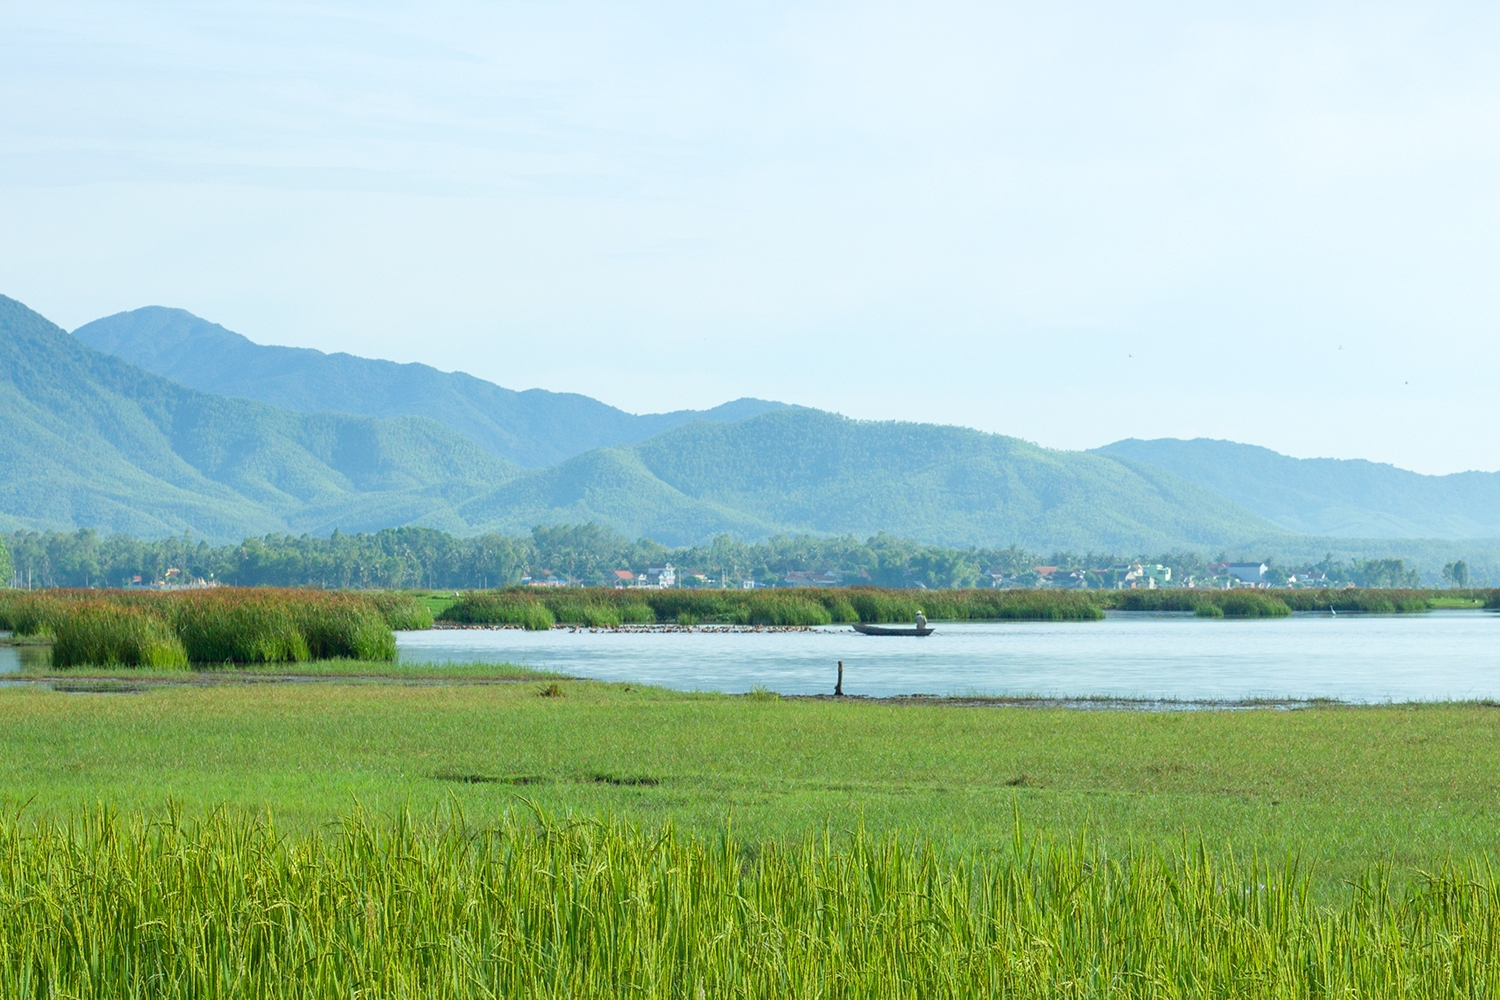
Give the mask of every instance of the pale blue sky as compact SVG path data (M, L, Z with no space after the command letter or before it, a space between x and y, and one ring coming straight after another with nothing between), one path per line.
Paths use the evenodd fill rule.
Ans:
M1090 447L1126 436L1231 437L1303 456L1369 457L1428 472L1500 468L1500 436L1490 433L1500 361L1500 24L1494 4L1065 4L75 3L10 0L0 13L0 289L68 327L146 303L182 306L258 340L432 363L517 387L580 391L637 412L710 405L744 394L783 399L860 416L963 423L1060 447Z

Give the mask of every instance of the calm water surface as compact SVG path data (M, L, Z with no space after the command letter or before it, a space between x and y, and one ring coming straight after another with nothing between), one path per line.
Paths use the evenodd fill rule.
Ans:
M1500 698L1500 615L1478 612L1434 612L1409 616L1297 615L1286 619L1230 621L1168 615L1111 613L1103 622L938 624L936 633L926 638L865 637L841 625L805 632L726 633L620 633L604 631L443 630L397 634L402 662L507 662L586 677L697 690L744 692L758 685L785 694L832 692L838 659L845 663L845 693L871 696L972 694L1167 699L1328 698L1359 702Z
M24 665L44 666L49 660L49 647L29 646L17 646L0 645L0 675L19 672ZM1 638L7 633L0 633Z

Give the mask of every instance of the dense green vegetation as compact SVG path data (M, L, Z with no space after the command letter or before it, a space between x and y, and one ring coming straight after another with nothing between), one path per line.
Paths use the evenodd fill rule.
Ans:
M673 545L688 545L727 531L750 539L783 533L871 535L881 531L952 545L1020 544L1033 548L1110 549L1214 547L1279 536L1281 530L1214 494L1154 468L1084 453L1047 450L1017 439L960 428L892 422L860 422L817 410L781 409L735 423L694 422L625 448L598 450L519 477L459 506L461 516L476 529L514 533L539 523L593 521Z
M51 659L53 666L62 668L86 665L123 665L161 669L186 668L189 662L186 647L168 619L143 607L104 600L83 600L74 602L49 602L37 617L38 627L29 630L31 635L45 629L55 636Z
M480 579L447 585L409 575L420 559L400 558L404 579L393 580L391 552L381 562L344 561L335 581L325 558L300 568L282 563L287 533L373 530L418 522L461 535L519 536L536 525L595 523L656 543L694 547L726 532L747 540L796 535L872 535L880 531L965 553L1011 545L1041 552L1240 552L1295 567L1332 552L1340 560L1383 556L1417 564L1432 583L1442 566L1466 563L1480 583L1500 576L1500 544L1399 540L1363 542L1295 535L1157 466L1123 457L1050 451L1013 439L956 428L851 421L819 411L747 403L709 414L738 422L698 420L629 446L589 450L552 467L523 472L463 436L423 417L311 414L185 388L93 350L11 299L2 299L0 314L0 526L38 530L79 528L157 538L187 533L218 543L271 533L277 554L262 583L340 586L487 586L508 582L484 553L464 571ZM428 373L443 384L426 395L375 391L363 375L350 375L345 394L390 414L431 404L449 415L491 423L489 445L504 451L505 403L490 416L460 403L474 379ZM203 332L191 317L157 310L119 319L137 346L157 335L163 360ZM301 400L334 398L304 370L267 368L263 361L226 367ZM515 435L515 447L547 450L550 428L609 436L582 409L577 420L560 419ZM421 368L323 357L323 363L375 366L399 381ZM899 581L870 575L865 582L893 586ZM960 558L956 574L978 571ZM664 414L662 427L688 415Z
M709 411L633 416L583 396L536 391L515 393L463 374L441 373L422 365L405 365L301 349L262 346L180 310L152 307L101 319L74 332L83 342L156 374L202 391L249 398L300 411L332 410L383 417L405 414L431 417L495 453L530 468L554 464L602 446L634 443L695 419L738 421L779 405L746 399ZM1293 459L1259 447L1205 439L1141 441L1130 439L1098 449L1096 454L1160 469L1225 498L1287 530L1313 536L1353 538L1500 538L1500 474L1475 472L1430 477L1363 460ZM655 477L685 493L674 474L646 460ZM588 519L571 510L567 520ZM924 534L901 525L902 533Z
M367 661L394 660L396 651L392 626L381 603L399 624L423 618L427 611L409 596L375 600L363 595L309 591L222 589L182 592L66 591L0 591L0 628L22 636L50 635L56 638L51 661L57 667L103 664L158 668L199 664L300 662L312 659L348 658Z
M1226 561L1227 552L1211 558L1192 551L1151 554L1032 552L1019 547L960 549L931 546L882 534L867 539L776 536L753 544L721 535L708 544L672 550L646 539L630 540L598 525L536 527L526 536L485 535L461 538L429 528L386 529L372 534L332 534L328 537L271 535L221 547L175 537L146 542L119 535L103 538L90 531L7 534L21 585L41 587L125 586L173 579L201 579L230 584L291 587L487 589L519 582L525 576L558 578L593 585L612 583L614 569L642 572L651 564L673 563L684 586L737 588L748 579L760 586L777 585L794 571L835 572L845 583L900 588L967 588L990 580L986 573L1002 573L1007 587L1047 586L1036 566L1058 567L1062 576L1081 569L1093 588L1113 588L1132 563L1160 564L1172 569L1172 584L1211 578L1210 563ZM1399 559L1338 559L1328 554L1311 562L1287 564L1268 558L1267 580L1284 580L1293 572L1321 573L1334 587L1407 588L1418 586L1419 573ZM1445 584L1457 585L1451 566Z
M1288 530L1316 537L1473 539L1500 537L1500 473L1474 471L1434 477L1364 460L1295 459L1261 447L1217 440L1128 439L1100 448L1097 453L1153 465L1233 501Z
M744 398L706 411L681 410L662 414L634 415L585 396L534 389L519 393L463 373L442 372L422 364L402 364L306 349L261 345L180 309L148 307L99 319L74 331L73 335L97 350L120 357L138 367L199 391L252 399L302 412L332 411L386 418L404 415L428 417L469 438L493 454L526 467L548 466L595 448L631 443L693 420L741 420L783 405Z
M1374 590L1329 588L1297 590L1282 589L1262 590L1204 590L1172 589L1116 591L1100 593L1099 598L1107 607L1128 611L1192 611L1218 616L1204 608L1217 608L1223 614L1246 614L1253 617L1280 616L1296 611L1324 611L1386 614L1428 611L1438 606L1440 601L1457 599L1476 607L1496 593L1488 590L1453 590L1447 591L1386 589Z
M69 824L0 823L0 987L9 995L332 998L366 995L427 998L554 997L1135 997L1482 996L1500 989L1500 883L1485 865L1444 865L1416 885L1398 888L1381 868L1363 872L1351 897L1320 906L1297 865L1225 858L1187 851L1110 853L1088 843L1040 844L1018 830L1001 852L949 860L929 842L855 836L846 847L809 837L796 846L747 848L728 838L700 840L624 826L507 818L497 825L471 825L461 817L379 822L357 814L329 833L288 838L270 823L228 816L150 823L99 812Z
M872 623L911 622L920 609L931 620L1029 620L1082 621L1102 618L1105 610L1171 612L1192 612L1205 617L1282 617L1295 611L1381 613L1423 612L1434 608L1437 598L1461 598L1469 607L1496 601L1493 591L1309 590L1137 590L1081 591L997 589L920 591L854 587L740 591L517 587L464 593L437 617L452 623L521 625L530 629L546 629L557 623L596 626L657 622L800 626L862 621Z
M1038 996L1486 996L1500 985L1500 894L1491 865L1500 723L1486 704L1155 713L956 707L941 703L705 695L575 681L481 683L499 672L454 667L450 684L414 683L411 668L341 661L320 684L229 683L227 674L123 687L29 684L0 688L0 801L27 804L0 816L0 991L9 996L699 996Z
M547 628L554 624L618 625L633 622L718 623L785 626L824 625L841 622L911 622L919 610L934 620L1091 620L1103 617L1100 601L1083 592L996 590L895 591L870 588L799 588L788 590L686 590L547 588L512 588L504 590L468 592L439 616L445 622L484 624L521 624L528 628Z
M408 592L394 591L376 591L364 593L380 612L389 628L398 631L413 631L431 628L434 622L434 614L429 605L418 597Z
M483 684L484 670L462 668L472 680L419 684L397 666L346 663L329 672L394 677L391 682L235 683L237 672L135 686L138 693L79 697L43 682L0 688L0 801L30 802L28 817L65 816L96 804L157 814L174 802L189 816L223 805L234 811L270 809L287 830L318 828L360 803L379 813L405 805L424 812L453 797L477 824L526 808L523 798L556 815L615 815L654 830L667 821L698 836L713 837L729 822L744 843L793 843L831 823L836 839L861 822L875 835L921 836L952 857L1009 843L1015 803L1031 828L1053 840L1086 835L1114 854L1135 845L1169 852L1187 838L1276 859L1299 854L1327 895L1384 859L1406 879L1413 869L1483 858L1494 849L1494 812L1500 805L1492 764L1500 750L1500 720L1492 706L1476 705L1150 713L970 707L921 700L904 703L692 694L579 681L537 681ZM858 668L847 664L846 689L858 690ZM267 665L261 673L305 671Z
M1225 544L1278 531L1224 499L1160 472L1086 454L1050 451L1010 438L953 428L856 422L813 410L777 409L730 424L699 419L632 446L595 449L556 466L523 473L469 439L428 418L309 414L183 387L95 350L11 299L0 299L0 511L13 525L37 529L83 527L155 537L186 531L217 542L278 532L376 529L417 522L459 532L524 532L535 525L594 521L669 544L693 544L727 531L747 538L794 532L870 534L883 529L935 542L1089 548ZM366 398L400 409L399 398L374 392Z
M410 416L387 420L333 413L303 414L248 400L201 393L154 376L92 349L16 301L0 296L0 518L8 527L57 528L87 527L153 538L184 533L224 541L272 532L380 527L424 518L439 523L455 501L482 493L519 471L460 435L432 421Z

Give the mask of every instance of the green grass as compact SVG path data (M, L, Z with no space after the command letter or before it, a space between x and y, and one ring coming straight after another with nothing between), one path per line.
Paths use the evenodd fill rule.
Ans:
M137 607L99 600L77 602L64 614L56 614L50 624L57 637L50 658L53 665L64 668L92 664L143 666L154 669L186 669L189 664L187 653L181 640L168 622Z
M20 678L28 680L54 679L58 680L109 679L124 682L158 680L185 683L232 683L240 680L275 679L365 679L407 681L511 681L568 679L566 675L503 663L483 663L405 664L397 662L339 659L284 663L245 664L228 668L212 665L200 665L194 670L137 668L121 669L106 667L54 668L42 657L29 663L23 662Z
M431 628L435 617L431 601L420 595L412 592L387 590L362 592L361 596L365 597L377 607L390 629L398 631L423 630Z
M1441 591L1414 589L1309 589L1225 590L1172 588L1168 589L1103 591L1091 592L1102 607L1128 611L1191 611L1206 617L1238 616L1249 617L1277 617L1296 611L1304 612L1375 613L1381 614L1414 613L1440 608L1476 609L1500 593L1485 590Z
M808 837L795 845L746 848L730 838L685 838L619 824L558 822L543 814L473 825L461 815L376 822L358 814L325 833L289 837L272 825L218 812L204 820L122 821L104 809L66 824L0 822L0 987L8 996L345 998L598 997L1177 997L1486 996L1500 988L1500 886L1492 869L1447 864L1415 886L1398 886L1377 868L1335 905L1320 904L1298 867L1183 851L1110 853L1082 840L1062 845L1028 841L1018 824L999 851L951 860L917 844L855 832L846 844Z
M1451 597L1438 594L1428 598L1429 606L1433 609L1471 610L1484 608L1486 599L1482 597L1456 596Z
M59 666L118 665L156 668L168 665L297 662L315 659L395 660L397 650L390 620L431 624L424 608L400 593L370 595L262 588L224 588L183 592L142 592L111 590L0 591L0 628L13 629L17 635L56 637L53 662Z
M428 667L335 661L202 672L124 670L65 673L71 694L45 679L0 690L0 863L0 995L97 997L888 996L1132 997L1487 996L1500 989L1500 886L1490 865L1499 797L1500 709L1488 704L1157 712L1016 708L975 703L709 695L554 678L503 665Z
M1500 591L1469 591L1321 589L1317 590L1183 589L1089 591L976 589L915 591L867 587L758 590L660 590L516 587L463 593L438 614L438 620L474 624L518 624L528 628L546 628L555 623L607 626L628 622L720 623L799 626L860 621L874 623L911 622L920 609L932 621L1001 620L1082 621L1101 619L1105 610L1193 612L1205 617L1280 617L1296 612L1416 613L1436 608L1500 607Z
M931 620L1096 620L1103 616L1099 595L1073 592L1018 590L894 590L874 587L735 590L556 588L515 587L498 590L466 592L438 616L441 621L479 624L521 624L528 628L548 628L553 622L609 626L627 622L722 623L748 625L809 626L843 622L911 622L920 610Z
M1054 837L1086 831L1108 847L1178 845L1183 835L1277 858L1295 852L1316 865L1320 880L1352 877L1383 858L1409 869L1492 850L1500 786L1491 763L1500 753L1500 710L1482 705L1149 713L1000 708L687 694L583 681L558 681L559 697L541 697L541 679L513 684L300 684L170 685L127 696L77 696L34 687L0 689L0 799L32 802L32 812L59 815L97 802L156 812L175 799L193 814L223 803L238 808L271 808L283 823L308 828L345 814L357 802L379 812L407 804L421 811L454 794L477 822L521 807L521 795L558 814L615 814L652 827L669 820L690 831L712 836L732 816L737 837L791 842L827 824L928 837L945 851L992 850L1008 838L1013 802L1031 827ZM495 667L454 669L473 676Z

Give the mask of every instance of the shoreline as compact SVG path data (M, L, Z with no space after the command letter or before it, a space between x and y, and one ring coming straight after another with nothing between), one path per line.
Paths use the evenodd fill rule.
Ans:
M1192 712L1302 711L1312 709L1361 709L1426 708L1450 706L1500 709L1500 703L1492 699L1464 699L1363 702L1321 698L1244 698L1210 699L1135 698L1111 696L975 695L945 695L914 693L886 696L782 693L762 689L739 693L688 691L662 687L661 692L684 696L704 696L735 701L847 704L852 707L1048 710L1091 713L1164 714ZM629 682L550 674L527 675L443 673L443 664L432 664L432 676L422 676L425 665L415 665L399 671L372 670L355 673L300 673L296 671L210 671L134 676L124 671L32 674L20 673L0 674L0 688L44 688L66 694L132 694L183 687L205 688L262 685L396 685L416 687L515 685L540 683L595 684L627 690L657 687Z
M684 625L672 623L607 625L566 624L559 623L541 631L594 632L614 632L647 634L664 633L712 633L725 634L736 633L811 632L827 626L792 625L788 626L719 624ZM419 631L469 631L526 630L524 625L510 623L492 624L455 623L436 622L431 628Z

